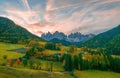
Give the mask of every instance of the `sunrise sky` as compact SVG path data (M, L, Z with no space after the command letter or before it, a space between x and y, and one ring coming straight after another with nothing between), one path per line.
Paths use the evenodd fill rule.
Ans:
M84 34L92 33L97 34L110 29L120 24L120 0L0 0L0 16L7 17L11 19L17 24L18 24L27 29L33 33L37 35L50 31L51 32L60 31L65 33L68 34L72 32L80 32Z

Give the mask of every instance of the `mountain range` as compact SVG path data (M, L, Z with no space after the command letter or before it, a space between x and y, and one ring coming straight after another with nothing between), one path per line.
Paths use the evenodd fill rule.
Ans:
M92 34L84 35L79 32L68 34L70 35L66 35L62 32L60 32L56 31L56 32L52 34L49 32L45 34L43 34L42 33L41 38L31 33L27 30L16 24L11 20L7 18L3 17L0 17L0 42L17 43L22 43L26 42L31 39L35 39L41 41L45 41L42 39L44 39L51 42L58 43L62 43L64 45L79 45L79 47L83 47L85 46L91 48L102 48L100 49L104 48L108 54L109 53L120 55L120 25L116 26L116 27L109 30L105 32L101 33L97 35Z
M64 45L71 45L69 44L73 45L71 44L77 44L85 42L90 39L94 37L96 35L92 34L88 34L86 35L82 34L79 32L72 33L68 35L66 35L62 32L59 32L57 31L53 33L53 34L49 32L47 33L42 34L41 37L41 38L51 42L58 43L62 43Z

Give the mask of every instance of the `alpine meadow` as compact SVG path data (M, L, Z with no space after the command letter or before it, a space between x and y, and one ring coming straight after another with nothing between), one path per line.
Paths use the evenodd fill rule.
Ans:
M120 78L120 7L120 0L0 0L0 58L0 78Z

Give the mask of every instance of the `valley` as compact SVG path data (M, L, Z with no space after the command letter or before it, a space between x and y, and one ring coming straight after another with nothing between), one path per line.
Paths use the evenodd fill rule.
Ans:
M120 78L120 7L120 0L0 0L0 78Z

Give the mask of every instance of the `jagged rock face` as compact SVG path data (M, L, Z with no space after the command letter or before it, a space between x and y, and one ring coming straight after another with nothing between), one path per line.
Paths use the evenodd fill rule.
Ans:
M67 37L64 33L56 31L57 32L53 33L53 39L56 38L61 40L65 40Z
M56 32L52 34L49 32L45 34L42 34L41 37L42 38L48 41L53 40L51 39L55 39L64 40L72 43L73 41L73 43L76 42L84 42L88 40L94 36L95 35L91 34L84 35L79 32L69 34L68 36L66 35L62 32L60 32L56 31Z
M49 32L45 34L42 34L41 37L42 38L48 41L49 41L56 38L57 39L62 40L66 40L67 37L64 33L56 31L56 32L52 34Z
M47 34L42 34L41 36L43 39L48 41L53 39L52 35L49 31Z
M69 35L68 36L67 41L72 42L84 42L88 40L94 36L95 35L91 34L84 35L79 32L75 32L77 33L72 33Z

